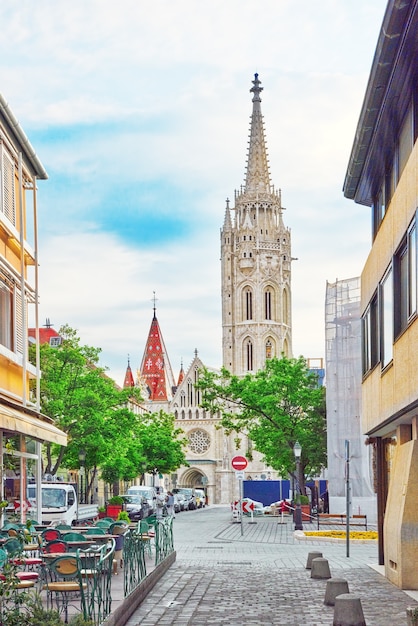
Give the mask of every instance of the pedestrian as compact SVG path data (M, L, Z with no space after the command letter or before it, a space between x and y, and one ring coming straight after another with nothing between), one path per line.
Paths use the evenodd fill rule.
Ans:
M156 497L156 518L158 519L162 519L163 515L163 511L165 504L165 498L163 493L159 490Z
M174 496L173 494L170 490L167 495L166 504L166 505L168 516L172 516L175 517L174 510Z

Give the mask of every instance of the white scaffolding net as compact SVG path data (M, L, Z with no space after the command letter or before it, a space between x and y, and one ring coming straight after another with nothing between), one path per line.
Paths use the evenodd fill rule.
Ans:
M365 439L361 426L361 338L360 277L327 283L326 292L325 319L326 335L326 388L327 422L328 474L329 497L341 497L345 495L345 440L350 441L350 476L351 496L360 498L373 496L369 447L364 444Z

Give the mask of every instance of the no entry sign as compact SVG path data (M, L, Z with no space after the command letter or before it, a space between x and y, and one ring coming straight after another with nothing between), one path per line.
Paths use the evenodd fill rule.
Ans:
M246 458L242 456L237 456L233 457L231 462L233 469L238 470L245 470L248 464L248 462Z

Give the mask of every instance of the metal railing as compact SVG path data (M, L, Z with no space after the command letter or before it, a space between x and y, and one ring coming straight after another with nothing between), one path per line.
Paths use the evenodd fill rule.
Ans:
M156 521L155 526L155 565L157 565L161 562L174 551L173 532L173 516L168 516Z
M135 531L131 530L124 536L123 555L123 561L124 567L123 571L124 577L124 597L127 597L141 582L145 577L147 573L146 568L144 544L139 533Z
M82 564L82 576L85 587L84 591L85 603L85 618L93 621L95 625L101 624L111 612L112 596L111 590L113 567L113 562L115 551L115 540L111 539L107 545L96 549L78 550L77 552Z

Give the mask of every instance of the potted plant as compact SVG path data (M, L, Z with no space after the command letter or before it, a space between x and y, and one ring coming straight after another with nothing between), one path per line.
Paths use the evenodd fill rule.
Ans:
M116 521L126 522L128 524L130 523L130 519L127 511L121 510L123 511L120 511L117 517L117 519Z
M311 512L309 498L308 496L301 494L300 497L300 501L302 513L302 521L307 522L311 522Z
M106 508L106 516L112 518L116 520L119 514L122 510L124 502L124 499L120 496L117 495L110 498Z
M103 507L98 507L98 515L99 519L103 519L106 515L106 507L102 506Z

